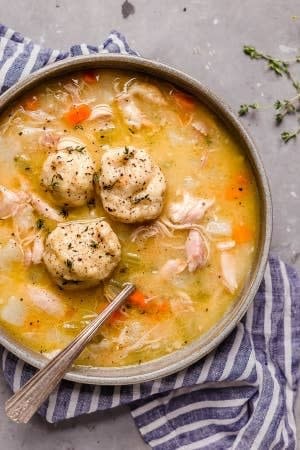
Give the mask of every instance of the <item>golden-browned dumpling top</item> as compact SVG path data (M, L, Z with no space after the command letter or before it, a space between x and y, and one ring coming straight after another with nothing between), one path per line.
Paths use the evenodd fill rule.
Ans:
M59 224L47 237L43 259L48 270L57 284L65 289L74 289L91 287L96 285L103 279L108 277L120 261L121 255L121 247L118 238L108 223L101 219L76 221Z
M100 193L104 209L114 218L119 221L127 223L141 222L157 218L161 212L163 205L164 195L166 188L166 184L164 176L159 167L153 162L151 157L146 151L129 147L123 147L108 150L103 154L101 162L101 170L99 179Z
M47 191L51 192L56 203L65 206L81 206L87 203L93 197L93 176L95 169L93 161L84 147L78 147L76 148L68 147L49 154L43 165L42 172L41 183Z

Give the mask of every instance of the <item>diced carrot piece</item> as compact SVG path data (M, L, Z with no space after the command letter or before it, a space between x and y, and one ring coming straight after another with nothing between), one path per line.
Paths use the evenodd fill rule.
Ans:
M113 325L116 322L124 320L126 317L122 312L121 310L115 310L107 320L107 322L109 325Z
M244 194L244 189L240 189L235 186L233 186L231 185L225 189L224 195L226 200L232 201L233 200L238 200L242 198Z
M24 102L23 107L24 105L25 110L34 111L38 109L39 107L39 101L37 97L35 96L34 96L27 98Z
M91 113L91 109L88 105L84 104L80 104L82 105L75 106L70 109L63 117L64 119L68 124L73 126L78 124L82 122L87 119L90 115Z
M237 184L243 187L247 187L249 185L250 181L246 174L240 173L237 177Z
M70 307L66 310L65 317L65 318L69 319L73 316L76 311L76 309L75 308L71 306L72 307Z
M194 99L190 96L182 92L178 91L174 91L171 95L173 96L177 105L178 106L187 112L191 112L195 109L196 105Z
M132 304L141 308L145 308L147 305L147 303L144 295L141 291L135 290L128 298L128 299L130 302Z
M85 71L82 76L82 78L85 82L89 84L93 84L97 82L97 77L94 71Z
M236 225L233 230L233 238L236 242L236 243L240 244L248 242L252 240L253 236L252 230L247 225L243 224L238 224L240 225Z
M156 313L166 313L170 311L170 306L168 301L159 301L161 302L156 302L154 306L153 304L153 309L154 309Z
M236 177L235 176L229 185L225 190L225 199L228 200L237 200L241 199L248 190L247 188L249 187L250 181L246 174L242 173L239 173Z

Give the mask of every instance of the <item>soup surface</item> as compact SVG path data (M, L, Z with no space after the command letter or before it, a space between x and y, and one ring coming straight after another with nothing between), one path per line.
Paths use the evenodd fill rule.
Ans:
M81 329L103 309L125 281L132 281L138 288L122 308L112 316L78 359L78 364L93 366L119 366L141 363L175 351L206 332L218 322L235 301L251 271L255 255L260 220L258 198L254 177L243 153L220 121L199 102L167 83L144 76L123 71L98 70L78 73L48 82L29 93L0 118L0 325L23 344L50 357L67 345ZM103 220L107 228L105 236L95 232ZM130 192L140 175L142 179L138 192ZM131 209L126 211L127 200ZM115 180L107 184L106 178Z

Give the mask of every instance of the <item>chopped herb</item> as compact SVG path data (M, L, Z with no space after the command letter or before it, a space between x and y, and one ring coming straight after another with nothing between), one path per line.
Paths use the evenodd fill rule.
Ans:
M57 188L59 187L59 181L57 181L63 179L61 175L60 174L57 174L53 175L53 176L51 180L50 186L53 191L58 189Z
M71 249L72 248L72 244L71 241L68 245L68 249Z
M98 248L99 244L95 241L92 240L90 245L92 249L93 248L95 248L93 249Z
M138 203L144 200L148 200L149 198L149 194L146 194L146 195L138 197L135 197L133 200L132 198L132 202L135 204L139 204Z
M124 160L128 160L128 159L133 157L134 155L134 151L129 149L129 147L125 146L124 150L124 154L125 154Z
M39 230L43 228L44 226L44 220L42 218L38 218L40 219L37 219L36 224L37 229Z
M78 146L74 148L71 149L75 151L76 151L80 153L83 153L84 149L85 151L85 146Z
M102 184L103 191L104 190L111 190L113 187L115 183L111 184L107 185L109 184Z
M131 132L129 133L135 134L135 132L132 128L129 128L127 129Z
M69 213L69 212L66 206L63 206L60 211L60 216L61 214L64 218L68 217Z
M73 267L73 262L69 259L67 259L65 263L67 267L71 270Z
M94 184L100 183L99 182L99 174L98 173L94 173L93 176L93 180Z
M78 129L83 130L84 129L82 125L80 124L78 124L74 126L74 129L77 130Z

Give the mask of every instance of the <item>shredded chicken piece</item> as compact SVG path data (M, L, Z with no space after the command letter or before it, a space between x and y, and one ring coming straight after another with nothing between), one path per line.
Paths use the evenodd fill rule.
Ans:
M9 190L9 189L5 188L4 186L0 185L0 219L6 219L14 216L17 212L20 206L22 199L21 199L19 194Z
M33 193L30 193L30 202L36 211L40 213L42 215L52 220L56 221L60 221L63 219L62 218L58 211L52 207L46 202L40 198L37 194Z
M134 242L138 240L146 240L157 235L162 235L168 237L172 237L172 233L165 224L158 219L154 222L153 222L148 225L143 225L139 227L134 230L130 237L131 241Z
M123 92L116 97L116 101L119 108L121 110L125 121L129 127L135 130L140 130L143 126L147 127L151 127L152 123L148 120L144 113L139 109L134 100L129 94Z
M178 258L179 259L169 259L163 266L160 270L159 272L162 278L167 279L169 279L181 273L185 270L187 266L187 262L183 260Z
M147 101L155 105L162 106L167 104L167 103L162 93L158 87L152 84L146 82L130 80L128 81L134 81L130 83L127 82L124 90L132 97L140 98L142 100Z
M220 258L221 267L223 282L225 286L229 291L232 294L237 290L238 286L236 275L236 260L235 255L229 252L225 251L221 253Z
M109 105L105 104L99 104L94 106L88 120L94 120L98 119L111 120L113 115L112 110L112 109Z
M21 113L22 111L22 115L26 116L26 117L31 119L36 123L44 124L45 121L51 121L55 119L55 116L52 115L40 109L39 109L35 111L29 111L22 108Z
M190 297L185 291L178 291L171 300L170 303L172 311L174 315L178 315L183 313L186 312L192 312L195 310L192 299Z
M194 272L196 269L204 267L206 265L208 258L208 248L207 244L198 230L190 230L185 246L189 272Z
M152 123L145 115L137 105L136 100L140 99L151 103L158 106L162 106L166 104L166 101L162 93L158 87L149 83L136 81L137 79L133 78L125 84L122 92L116 96L116 101L119 108L122 112L125 120L128 126L134 129L139 129L143 127L153 127Z
M52 315L59 318L63 317L65 313L65 305L59 297L45 289L29 284L25 287L27 292L29 301L36 307L41 309L47 313L47 314Z
M47 131L40 136L39 140L39 144L50 149L55 148L56 148L57 145L60 139L60 135L57 133L55 133Z
M186 224L196 222L202 219L208 209L214 204L214 200L210 199L202 199L191 196L187 191L183 195L183 201L171 204L169 210L169 217L172 222L180 224Z
M67 91L70 96L72 100L72 103L76 104L81 103L80 86L74 81L67 83L64 85L64 89Z
M100 130L107 130L115 128L113 121L113 114L112 109L109 105L105 104L98 104L92 108L92 111L90 116L88 120L90 121L94 121L99 129Z
M13 227L15 236L18 244L23 255L25 265L28 266L33 263L34 264L40 264L43 250L43 242L42 233L36 229L36 219L34 215L34 211L31 205L24 203L26 204L21 205L17 212L13 218Z

